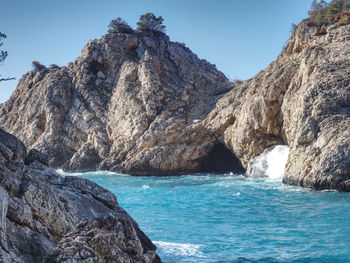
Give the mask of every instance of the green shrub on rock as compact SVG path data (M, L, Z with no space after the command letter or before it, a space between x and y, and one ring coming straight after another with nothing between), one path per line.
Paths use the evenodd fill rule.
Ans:
M37 61L32 61L32 65L35 71L36 70L40 71L46 69L45 65L44 65Z
M332 25L339 26L346 25L350 23L350 0L333 0L328 4L323 0L313 0L311 8L309 12L309 26L317 26L319 27Z
M121 18L119 17L111 21L108 27L109 28L108 33L125 33L130 34L134 32L134 30Z
M147 13L145 14L140 16L139 22L137 22L138 27L137 28L138 30L153 31L165 32L165 25L161 24L163 23L163 19L161 16L157 17L152 13Z
M60 67L56 64L50 64L49 67L51 69L58 68Z

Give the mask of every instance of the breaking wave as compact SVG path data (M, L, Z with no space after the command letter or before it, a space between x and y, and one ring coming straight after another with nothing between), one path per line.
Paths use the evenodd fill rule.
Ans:
M158 249L163 251L167 254L170 254L176 256L188 256L193 257L191 256L197 257L201 257L203 253L199 250L201 246L201 245L192 244L176 243L167 242L161 241L153 241L153 242L157 247Z
M251 168L248 173L248 177L257 178L268 178L274 180L281 180L284 174L285 165L286 165L288 158L289 151L289 147L284 145L278 145L262 153L253 159Z

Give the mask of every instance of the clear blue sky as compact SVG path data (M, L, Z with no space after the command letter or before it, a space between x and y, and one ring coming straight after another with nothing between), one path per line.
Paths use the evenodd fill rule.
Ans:
M37 60L46 65L55 64L63 66L72 61L81 54L81 50L89 39L95 39L105 34L110 20L119 16L123 18L134 28L141 14L152 12L164 18L164 23L167 27L167 33L173 41L182 42L201 58L208 60L231 79L248 79L266 67L280 52L284 43L288 39L291 23L297 23L306 17L312 1L308 0L178 0L64 0L54 1L50 0L1 0L0 32L6 33L7 37L1 49L9 52L8 57L0 67L0 74L4 77L10 76L16 77L16 81L0 82L0 102L7 100L16 86L19 78L31 68L31 61Z

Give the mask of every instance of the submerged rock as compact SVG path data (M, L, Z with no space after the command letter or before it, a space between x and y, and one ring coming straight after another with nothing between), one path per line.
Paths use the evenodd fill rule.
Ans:
M42 164L37 166L42 156L37 152L31 151L28 156L40 156L34 161L24 165L22 153L22 159L0 161L0 261L5 263L26 262L131 262L160 262L156 248L140 229L135 221L118 205L115 195L87 179L76 177L62 177L53 170ZM0 129L0 143L9 146L13 155L19 152L26 152L22 143L13 136Z

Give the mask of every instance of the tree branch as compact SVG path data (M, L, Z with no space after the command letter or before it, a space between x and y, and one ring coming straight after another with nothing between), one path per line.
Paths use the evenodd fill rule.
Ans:
M14 77L10 78L9 77L7 78L0 78L0 82L3 81L15 80L15 78Z

